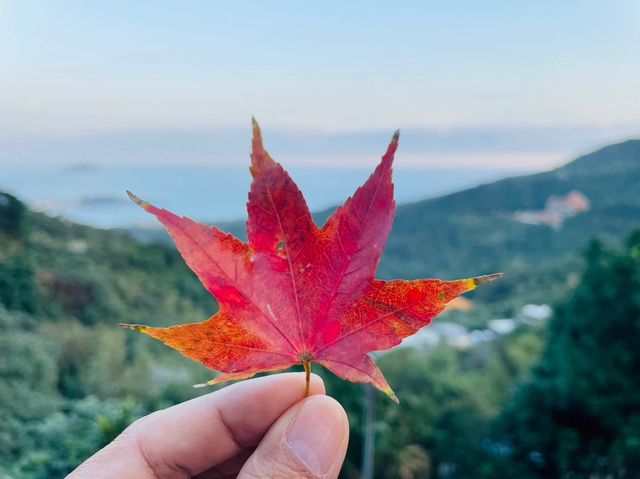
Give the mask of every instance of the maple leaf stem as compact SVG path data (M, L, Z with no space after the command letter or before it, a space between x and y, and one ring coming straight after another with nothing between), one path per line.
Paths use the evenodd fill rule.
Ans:
M306 378L305 397L309 396L310 388L311 363L309 359L304 359L303 362L304 370L305 368Z

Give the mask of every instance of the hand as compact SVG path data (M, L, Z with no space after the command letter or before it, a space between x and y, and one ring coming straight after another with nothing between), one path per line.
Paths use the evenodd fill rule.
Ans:
M324 394L324 384L318 376L312 374L310 396L303 399L305 384L304 373L287 373L245 381L144 417L134 423L110 444L90 458L70 475L69 479L131 478L142 479L165 479L238 477L242 479L269 478L337 478L345 456L348 440L348 420L345 412L338 402Z

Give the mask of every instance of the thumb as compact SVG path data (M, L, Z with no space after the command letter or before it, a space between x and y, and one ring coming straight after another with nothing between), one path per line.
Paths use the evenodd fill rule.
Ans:
M346 452L349 433L347 416L341 405L331 397L320 395L316 395L303 400L286 411L271 427L257 448L247 461L240 472L238 479L253 479L259 477L288 479L286 478L305 478L312 479L319 478L334 479L338 477Z

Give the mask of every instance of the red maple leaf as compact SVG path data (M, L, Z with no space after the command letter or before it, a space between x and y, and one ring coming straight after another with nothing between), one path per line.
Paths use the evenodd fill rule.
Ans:
M436 279L380 281L373 278L393 222L395 203L393 198L392 163L400 135L397 131L379 165L363 186L320 227L315 224L302 194L288 174L264 149L258 124L254 121L250 172L253 176L248 202L247 243L217 229L158 208L128 193L136 203L153 215L166 227L187 264L219 303L219 312L205 322L164 328L136 325L122 325L158 339L186 356L223 373L206 384L249 378L259 372L282 370L303 363L308 376L312 362L319 363L341 378L354 382L370 383L397 401L395 395L368 352L391 348L429 323L455 297L499 276L492 275L454 281L444 281Z

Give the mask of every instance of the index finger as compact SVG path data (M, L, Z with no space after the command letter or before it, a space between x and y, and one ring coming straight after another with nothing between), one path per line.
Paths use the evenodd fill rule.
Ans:
M245 381L152 414L137 421L112 443L81 466L70 477L76 479L87 477L113 477L162 478L191 477L209 469L248 448L256 445L280 415L304 397L305 387L304 373L286 373ZM310 394L324 394L323 380L312 374Z

